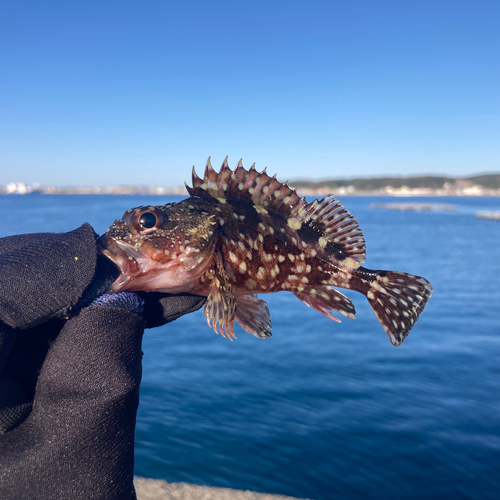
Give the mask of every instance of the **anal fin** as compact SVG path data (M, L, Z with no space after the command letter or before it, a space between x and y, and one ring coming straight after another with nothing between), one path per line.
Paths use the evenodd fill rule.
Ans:
M340 323L340 320L333 315L331 311L334 310L351 319L355 319L355 309L353 304L346 296L334 289L328 286L314 287L316 288L307 289L301 292L293 291L294 295L307 305L313 308L328 318Z
M272 336L272 324L267 303L263 300L257 298L256 294L237 295L236 320L244 330L259 338L268 338Z

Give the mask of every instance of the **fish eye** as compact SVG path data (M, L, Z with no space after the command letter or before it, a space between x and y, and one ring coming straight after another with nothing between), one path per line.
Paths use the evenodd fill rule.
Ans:
M157 224L158 220L156 215L151 212L146 212L141 215L141 216L139 220L139 223L143 228L148 229L152 228Z
M123 220L128 226L132 233L137 234L149 234L154 232L165 224L167 220L167 217L161 207L143 206L131 210L125 214Z

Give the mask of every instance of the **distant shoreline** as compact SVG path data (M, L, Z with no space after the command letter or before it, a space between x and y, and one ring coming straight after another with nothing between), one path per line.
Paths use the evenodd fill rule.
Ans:
M329 194L340 196L402 196L406 197L425 196L500 196L500 174L485 174L459 178L436 176L400 177L334 179L319 181L311 181L299 180L287 182L289 186L303 196L322 196ZM61 194L84 195L188 195L185 187L173 187L120 186L106 187L94 186L72 187L29 185L22 182L12 182L4 186L0 186L0 194Z
M367 196L394 197L452 197L500 197L500 189L496 190L490 189L456 189L444 190L410 189L394 189L389 187L383 190L367 191L352 191L329 189L303 189L297 188L297 193L301 196L315 196L322 197L328 194L345 197ZM189 194L183 189L162 189L161 191L157 189L97 189L87 189L80 188L76 189L39 190L24 192L10 192L0 191L0 196L43 195L77 195L81 196L92 195L158 196L172 196L172 195L189 197Z

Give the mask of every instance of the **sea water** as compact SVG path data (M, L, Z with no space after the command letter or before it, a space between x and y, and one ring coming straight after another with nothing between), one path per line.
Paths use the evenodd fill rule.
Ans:
M434 293L428 306L402 347L393 348L362 295L347 291L356 306L357 319L334 323L303 304L290 293L266 295L273 322L273 339L258 339L237 328L238 339L232 342L210 331L200 310L165 326L147 331L144 340L144 370L136 436L136 475L154 478L320 499L343 499L500 498L500 222L476 219L474 213L481 210L500 210L500 198L446 198L445 202L457 205L457 212L402 212L370 209L370 203L395 201L384 197L346 197L342 200L357 218L367 240L367 268L403 271L424 276L434 284ZM88 221L100 234L127 209L142 204L163 204L181 197L127 196L27 196L0 196L0 236L26 232L68 231ZM436 198L411 198L410 202L435 202Z

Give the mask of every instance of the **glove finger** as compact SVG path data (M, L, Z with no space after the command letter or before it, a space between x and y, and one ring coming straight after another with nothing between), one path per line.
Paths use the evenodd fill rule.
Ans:
M16 340L16 334L15 330L0 322L0 434L7 432L25 419L31 408L31 401L29 401L22 387L12 373L7 369L6 364Z
M22 424L1 437L0 478L0 489L9 498L14 498L19 484L12 484L13 471L22 471L22 477L27 479L23 489L24 498L133 498L133 464L134 434L141 376L141 345L144 323L139 315L114 307L88 307L67 322L50 348L39 376L32 412Z
M187 294L172 295L163 293L153 292L137 292L144 300L144 309L143 316L146 323L146 328L151 328L160 326L175 320L184 315L195 311L201 308L206 301L206 297Z
M33 328L21 330L11 328L0 322L0 434L20 424L27 416L31 408L39 373L50 345L59 332L63 324L62 320L52 320Z
M78 302L87 286L91 283L96 267L96 254L95 233L90 225L86 224L69 233L37 235L24 235L0 240L0 280L0 320L13 328L28 328L44 322L51 317L64 315Z

